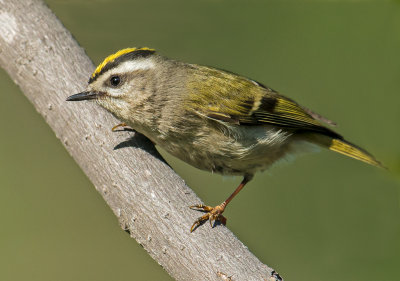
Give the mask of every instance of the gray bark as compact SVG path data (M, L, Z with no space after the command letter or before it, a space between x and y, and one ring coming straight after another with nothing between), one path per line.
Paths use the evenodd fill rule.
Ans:
M189 209L188 205L202 202L175 172L164 162L151 143L145 138L136 133L131 139L121 142L121 134L112 133L110 129L119 122L109 114L92 103L66 103L65 98L84 89L94 66L83 50L55 16L41 0L0 0L0 64L7 72L52 128L65 147L90 179L119 220L122 228L129 232L168 273L177 280L229 280L228 276L233 276L233 280L279 280L272 276L272 269L260 262L227 228L222 226L211 229L207 224L193 233L189 232L190 226L200 214Z

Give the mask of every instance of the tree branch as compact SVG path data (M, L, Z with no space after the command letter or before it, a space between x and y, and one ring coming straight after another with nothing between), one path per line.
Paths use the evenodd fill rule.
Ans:
M151 143L144 137L136 134L130 139L119 144L118 134L112 134L110 128L119 122L95 104L65 103L66 97L83 90L94 67L91 61L66 29L42 1L36 0L23 1L3 0L0 3L0 64L8 73L48 123L69 152L90 179L117 217L122 227L145 248L152 257L176 280L229 280L227 276L233 276L233 280L280 280L273 273L272 269L262 263L225 227L202 227L192 234L188 230L198 214L190 210L188 206L202 201L184 183L162 159Z

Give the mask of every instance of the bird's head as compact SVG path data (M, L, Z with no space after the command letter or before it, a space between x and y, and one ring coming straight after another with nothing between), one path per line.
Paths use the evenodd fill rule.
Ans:
M94 71L89 80L86 90L80 93L68 97L66 101L72 101L93 100L108 110L115 115L124 119L125 115L129 115L134 110L144 104L153 91L152 83L156 68L159 63L159 57L155 54L155 50L147 48L128 48L119 51L107 57Z

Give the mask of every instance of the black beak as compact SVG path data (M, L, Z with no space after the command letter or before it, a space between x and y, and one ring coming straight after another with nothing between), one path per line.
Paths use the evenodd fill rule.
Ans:
M70 96L65 100L67 101L77 101L86 100L97 99L99 95L97 92L96 92L87 91L83 92Z

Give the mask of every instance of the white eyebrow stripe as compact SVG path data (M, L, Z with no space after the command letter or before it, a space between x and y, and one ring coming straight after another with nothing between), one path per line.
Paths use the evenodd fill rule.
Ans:
M145 70L154 68L154 62L151 60L145 59L147 60L143 60L127 61L122 63L118 66L115 68L109 70L109 73L125 73L140 70Z

